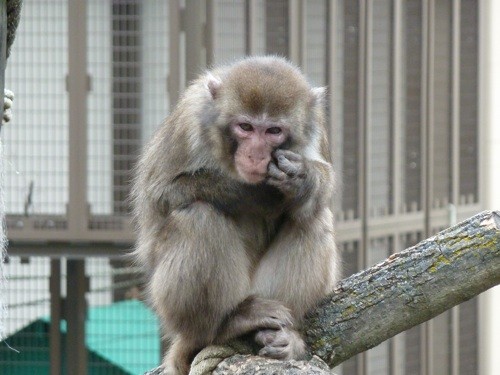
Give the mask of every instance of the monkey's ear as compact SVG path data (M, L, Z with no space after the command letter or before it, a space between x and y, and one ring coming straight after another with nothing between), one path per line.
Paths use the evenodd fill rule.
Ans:
M211 95L213 99L216 99L222 85L222 81L217 77L211 74L209 74L207 78L207 81L206 86Z
M313 106L318 105L323 105L325 101L327 91L327 87L315 87L310 90L311 94L311 103Z

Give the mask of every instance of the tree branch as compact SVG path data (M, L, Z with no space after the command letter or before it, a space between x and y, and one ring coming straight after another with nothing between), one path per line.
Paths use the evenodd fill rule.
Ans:
M485 211L414 246L391 256L381 263L341 281L334 293L311 314L306 323L306 340L313 353L319 356L332 367L359 353L371 348L401 332L430 319L460 303L466 301L484 291L500 283L500 212Z
M430 319L500 283L500 212L485 211L414 246L391 256L381 263L341 281L335 291L308 316L304 325L304 335L312 354L317 355L332 368L356 354L371 348L401 332ZM314 362L306 371L296 372L297 366L307 366L308 363L294 361L282 362L249 356L233 356L221 361L214 373L224 373L224 369L231 369L232 374L291 374L295 373L322 374L328 373ZM253 372L248 368L254 363L255 367Z

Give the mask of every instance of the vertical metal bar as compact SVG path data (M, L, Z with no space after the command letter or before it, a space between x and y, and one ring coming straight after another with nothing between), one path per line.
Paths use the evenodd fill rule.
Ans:
M298 64L300 59L300 49L298 45L299 36L299 32L300 28L298 23L299 23L298 15L299 1L301 0L288 0L288 5L289 33L288 46L289 54L288 58L294 63Z
M452 141L451 145L452 159L452 165L451 198L451 202L456 205L459 205L460 159L460 26L460 0L453 0L452 7L452 55L451 104L451 125Z
M252 48L251 46L253 37L252 32L253 28L252 21L252 17L254 17L253 13L254 9L252 5L256 1L245 0L244 5L244 11L245 33L245 55L252 55Z
M403 84L404 80L403 75L403 54L404 50L403 43L404 34L403 25L403 0L394 0L392 11L392 43L392 66L393 70L392 79L392 164L392 182L393 188L392 215L400 215L402 208L402 175L404 156L403 143L403 105L402 100ZM391 375L403 375L402 371L404 362L404 358L403 353L405 345L404 336L398 335L391 340L390 353L390 363ZM400 236L398 232L393 233L394 251L400 251Z
M339 94L334 90L337 80L336 72L338 71L338 67L336 66L337 60L336 56L339 36L337 31L338 9L337 0L328 0L327 5L327 9L328 13L327 18L327 72L326 82L330 90L330 94L328 97L329 102L328 106L329 110L329 124L328 128L330 144L330 149L335 165L339 166L341 165L339 157L340 153L334 145L334 141L339 134L341 134L340 125L335 122L338 117L337 113L339 109L336 106L336 99Z
M359 183L360 187L359 192L359 215L362 225L362 231L361 250L363 254L360 258L362 259L361 269L363 269L367 263L367 214L368 210L367 203L367 191L366 186L368 181L366 161L367 149L367 119L368 107L366 90L367 90L367 48L367 0L360 0L359 33L359 96L358 102L359 140Z
M452 138L451 150L452 154L451 161L452 170L451 193L451 202L455 207L449 207L455 211L455 217L450 219L455 221L449 223L450 226L456 224L456 209L459 204L460 180L460 82L460 11L460 0L453 0L452 7L452 78L451 106ZM457 306L451 310L451 375L459 375L460 335L460 308Z
M460 306L454 306L451 311L451 329L452 327L451 336L451 370L450 375L460 375Z
M85 342L85 330L86 308L85 294L86 290L85 265L85 260L78 260L72 259L67 261L67 293L65 311L67 326L67 338L66 342L67 348L67 373L74 375L87 375L87 356Z
M330 151L335 169L339 171L342 164L342 156L341 142L343 130L343 124L341 123L339 113L340 109L337 104L341 102L338 99L341 94L337 89L338 86L337 81L340 79L338 74L339 68L338 52L339 40L342 36L338 32L338 23L340 18L339 13L339 0L327 0L327 40L326 84L329 88L328 103L327 105L329 113L328 120L328 131ZM342 209L339 197L336 195L331 203L335 212L339 213ZM337 178L340 178L340 174Z
M360 169L359 178L359 216L361 220L361 231L362 235L361 239L360 248L361 253L360 260L360 270L366 268L368 258L369 244L368 211L368 174L369 168L368 164L369 146L369 124L368 120L369 108L369 71L370 47L369 38L371 27L371 13L372 7L371 0L360 0L359 29L359 97L358 105L359 131L359 171ZM367 374L368 367L367 354L366 351L359 356L358 368L359 375Z
M257 53L257 36L256 34L258 29L257 18L258 10L257 12L258 2L253 0L245 0L245 12L246 28L245 51L247 55L253 55Z
M253 22L255 22L255 1L245 0L245 55L252 55L253 49L253 41L255 38L253 31L255 31Z
M429 120L428 115L428 103L427 94L429 82L428 78L429 50L429 30L430 0L423 0L422 9L422 52L421 69L422 73L421 80L421 111L422 127L421 131L422 169L422 195L421 199L424 216L424 238L428 238L430 231L430 186L429 181L430 177L428 167L430 162L429 155L429 130L427 125ZM420 361L420 375L427 375L429 364L427 359L430 353L427 347L428 340L427 335L430 323L423 323L420 327L420 352L421 356Z
M308 24L307 13L307 1L299 1L299 28L300 26L299 33L300 31L299 39L300 55L299 53L300 63L301 68L302 66L303 71L307 71L308 68L307 63L307 28Z
M203 2L196 0L186 0L185 17L184 16L185 22L184 29L186 37L186 81L188 82L193 80L201 73L202 68L206 66L206 59L203 53L204 47L204 40L203 33L204 29L203 14Z
M426 198L425 203L425 237L429 237L432 232L432 223L431 219L433 195L432 193L434 184L434 148L433 144L434 126L434 69L435 47L435 30L436 26L435 11L436 5L434 0L429 0L427 7L427 23L426 27L427 35L426 41L427 45L427 57L426 108L426 132L425 136L426 140L426 179L425 194ZM433 355L434 351L434 321L430 320L426 325L426 331L424 344L426 349L425 374L430 375L434 375L434 359Z
M392 37L393 41L392 54L393 77L392 84L392 115L393 125L392 146L393 150L392 155L393 180L392 178L393 190L393 214L397 215L401 213L402 203L402 176L403 160L404 160L402 139L403 127L403 105L402 101L403 81L403 36L403 7L402 0L395 0L393 4L393 22Z
M61 375L61 365L62 364L61 357L61 336L60 327L62 306L61 291L61 263L60 259L51 259L51 264L50 283L49 287L50 291L50 330L49 334L50 358L50 375Z
M173 108L179 99L181 86L180 53L180 41L181 19L181 11L180 0L169 0L169 49L168 53L169 57L169 70L168 83L167 83L171 109Z
M493 196L491 189L493 185L491 182L491 176L488 172L489 158L491 154L491 144L489 138L490 127L495 126L491 120L491 95L490 90L491 80L491 54L490 49L491 39L498 37L492 34L492 30L490 13L493 0L488 1L480 1L476 6L479 8L478 13L478 28L479 26L478 38L479 46L478 50L479 58L479 67L478 112L478 142L477 149L479 150L478 159L478 165L479 169L478 178L478 183L479 203L484 207L491 207L490 197Z
M492 32L500 29L497 23L495 27L492 22L499 22L492 17L492 8L498 8L498 0L478 1L477 5L479 9L478 16L479 65L478 113L478 143L479 157L478 164L479 168L478 181L479 202L482 207L491 207L491 199L493 192L492 175L488 172L493 164L490 160L492 153L492 144L490 138L491 127L498 126L493 120L492 113L492 52L499 51L498 47L492 48L493 43L497 44L497 35ZM492 373L491 366L498 363L498 353L495 349L494 341L499 342L494 337L491 327L493 323L498 321L498 310L495 306L493 291L491 290L479 296L478 347L478 364L479 375L487 375ZM498 89L494 90L498 93Z
M429 237L432 233L431 213L432 209L433 193L433 161L434 163L433 150L434 118L434 83L435 29L435 5L434 0L426 0L427 8L425 30L426 35L425 42L426 46L425 50L426 60L425 92L424 92L426 104L425 121L425 143L426 147L425 174L425 202L424 206L425 212L425 237Z
M427 375L429 372L431 367L430 365L430 361L429 357L431 356L430 348L428 348L429 336L429 332L432 328L431 324L432 320L421 324L420 329L420 337L421 335L420 344L421 363L420 370L420 375Z
M305 69L304 65L304 50L303 39L304 35L303 31L304 21L304 16L303 7L305 6L305 2L298 0L289 0L289 52L290 50L289 57L291 61Z
M332 52L334 51L330 49L331 38L332 39L336 40L336 38L330 35L330 10L332 3L328 0L323 0L325 5L325 27L324 31L325 37L325 57L324 66L325 66L323 78L324 85L328 86L330 81L330 75L329 68L331 63L330 62L333 55ZM306 42L307 44L307 38ZM307 33L306 36L307 37Z
M215 0L206 0L206 18L204 36L204 41L206 53L206 66L212 66L214 62L215 56L215 43L214 39L215 33L215 10L216 4Z
M89 82L86 66L87 62L86 54L87 50L86 0L68 1L68 65L69 119L69 200L67 212L69 231L76 236L88 230L88 207L86 194L87 184L87 97Z

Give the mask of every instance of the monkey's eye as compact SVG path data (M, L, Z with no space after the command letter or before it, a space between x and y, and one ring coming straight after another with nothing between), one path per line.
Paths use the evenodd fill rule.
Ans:
M247 132L249 132L253 130L253 126L251 124L245 123L240 123L239 125L241 129Z
M280 134L282 131L282 129L278 127L272 127L268 129L267 128L266 133L277 135L275 134Z

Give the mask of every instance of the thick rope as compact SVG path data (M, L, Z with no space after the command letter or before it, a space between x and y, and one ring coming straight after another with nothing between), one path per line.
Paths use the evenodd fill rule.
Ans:
M250 347L241 342L236 341L230 342L224 345L213 345L205 348L197 354L192 363L189 375L210 375L215 368L224 360L236 354L252 354L252 351Z

